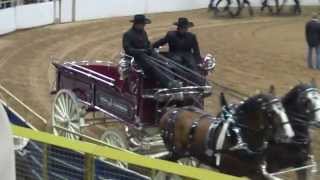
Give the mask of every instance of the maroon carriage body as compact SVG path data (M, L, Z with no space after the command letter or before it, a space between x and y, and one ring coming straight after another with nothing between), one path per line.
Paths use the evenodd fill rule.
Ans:
M133 64L131 68L127 68L127 77L121 78L120 70L122 66L116 66L109 62L100 62L90 63L86 61L80 62L66 62L61 64L53 63L57 69L57 75L56 92L62 89L71 90L83 104L87 105L87 111L100 111L116 119L132 124L147 126L156 126L162 114L166 111L166 107L173 106L194 106L196 101L198 106L203 107L203 99L211 94L211 86L202 86L186 87L171 89L166 89L160 88L159 83L153 79L149 79L144 76L142 71ZM208 62L206 57L203 64L213 68L215 64L211 63L212 67ZM203 74L205 77L209 69L205 69Z
M57 69L57 78L56 91L63 89L67 89L74 92L81 102L89 106L91 110L98 111L114 115L119 119L131 123L137 123L142 124L145 126L151 126L157 124L156 109L156 103L153 99L147 98L143 98L144 89L149 89L156 88L158 83L157 82L144 79L139 73L132 71L127 80L121 80L120 75L118 71L118 67L111 64L91 64L69 63L60 64L54 63Z

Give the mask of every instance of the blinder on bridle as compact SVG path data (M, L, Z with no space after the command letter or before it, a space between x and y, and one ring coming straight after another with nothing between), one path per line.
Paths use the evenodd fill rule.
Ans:
M303 107L299 107L298 109L305 109L301 112L297 111L299 112L294 111L294 112L289 111L288 113L292 115L295 118L292 118L292 120L297 122L296 125L298 124L302 126L312 126L319 127L320 125L316 120L313 120L309 121L311 118L312 114L316 113L316 112L320 111L320 106L318 107L316 107L310 108L310 102L307 97L304 96L308 95L306 94L312 92L317 93L320 95L319 89L312 87L304 89L300 92L296 101L297 105L300 106L305 106Z
M257 100L260 104L261 109L265 112L260 115L266 114L268 118L272 119L274 115L274 111L272 110L271 106L278 103L281 104L281 103L280 99L276 98L274 98L271 100L267 102L261 102L265 100L266 99L260 98ZM238 123L239 126L248 130L254 133L258 133L267 131L268 130L272 129L272 123L267 123L267 121L263 123L263 126L259 126L259 128L257 129L252 129L247 126ZM289 122L280 122L280 123L276 125L279 125L284 126L285 124L289 124Z
M271 100L272 101L262 103L261 108L261 109L265 111L268 118L273 119L274 119L274 111L271 107L273 106L271 105L279 104L280 107L281 105L281 109L285 109L282 107L281 100L279 98L275 98ZM278 125L283 127L285 125L291 123L288 121L286 122L278 122L280 123L271 122L274 123L276 125ZM271 129L273 128L272 125L274 125L270 123L267 128L267 129Z

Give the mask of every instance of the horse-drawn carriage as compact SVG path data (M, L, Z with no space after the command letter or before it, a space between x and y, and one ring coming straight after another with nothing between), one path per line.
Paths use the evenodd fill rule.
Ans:
M202 86L186 86L171 89L161 88L156 80L145 77L144 73L134 62L134 58L126 55L122 54L118 66L110 62L100 61L89 62L87 61L71 61L60 63L53 63L57 70L56 89L52 92L56 93L52 107L52 120L50 128L55 135L62 136L73 139L81 139L85 136L103 141L109 145L155 157L165 156L167 153L164 147L159 128L159 120L169 107L177 107L192 106L203 107L203 99L211 95L212 88L207 82ZM201 65L204 75L215 67L215 61L213 57L209 55L203 61Z
M255 179L260 178L277 179L266 171L266 152L275 148L275 152L285 149L283 142L287 143L289 138L293 138L291 123L296 123L295 115L286 114L280 99L271 94L261 94L251 97L235 106L229 106L222 95L221 99L223 110L218 117L211 115L204 111L204 99L212 94L212 87L206 78L207 72L215 68L215 59L208 54L200 66L202 70L198 73L191 71L187 68L179 67L183 70L205 79L203 85L183 86L179 88L162 88L157 81L146 77L143 72L134 62L133 58L123 54L118 65L103 61L68 61L61 63L53 63L57 70L55 96L52 109L52 120L50 128L54 134L73 139L92 139L110 146L158 158L166 158L177 161L183 159L195 166L194 159L219 170L225 173L242 176L248 176ZM317 88L306 86L296 86L283 101L285 106L285 100L290 99L288 106L298 107L301 113L296 110L300 118L302 113L306 123L320 121L320 94ZM269 167L273 172L280 170L284 167L301 166L309 160L310 152L301 154L301 161L282 165L279 169L276 162L275 168ZM167 58L163 57L161 65L168 64L179 66ZM120 162L114 162L120 166L126 168L127 164ZM268 147L269 141L275 141L275 145ZM301 151L310 147L304 146ZM310 137L308 133L304 137ZM294 136L299 140L300 136ZM242 146L243 141L246 145Z

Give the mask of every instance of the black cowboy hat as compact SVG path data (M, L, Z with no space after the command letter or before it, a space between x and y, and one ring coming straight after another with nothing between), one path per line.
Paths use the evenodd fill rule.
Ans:
M189 28L194 26L194 23L189 21L188 19L184 17L180 17L177 22L176 22L173 24L179 27L188 27Z
M129 21L135 24L150 24L151 22L151 20L147 18L146 17L146 16L142 14L137 14L139 15L135 15L134 17L135 18Z

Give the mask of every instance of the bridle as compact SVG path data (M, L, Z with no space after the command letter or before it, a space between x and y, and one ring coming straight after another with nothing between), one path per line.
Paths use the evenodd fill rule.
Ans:
M311 109L311 110L307 108L306 110L302 112L298 112L294 110L287 110L288 115L292 117L294 117L290 120L296 122L295 125L306 126L314 125L312 124L315 122L310 122L307 120L311 115L312 114L316 112L320 111L320 107L316 107L318 108ZM310 92L318 92L319 94L319 90L315 88L308 88L304 90L300 92L300 93L298 96L297 104L306 104L301 100L303 96Z
M273 115L272 111L269 107L275 104L280 103L281 103L280 99L276 98L275 98L268 102L262 103L261 108L264 111L266 111L266 114L268 118L272 119ZM238 122L236 122L236 125L240 127L248 130L252 133L258 133L262 131L266 131L268 129L272 129L272 125L270 124L269 126L265 126L261 128L255 129L253 129L246 125L242 124ZM276 124L282 126L283 126L290 123L289 121L285 122L280 122Z
M299 99L301 99L301 96L305 95L310 92L316 92L320 93L318 89L314 88L309 88L305 90L300 93L298 97L298 102L299 104ZM310 114L315 112L320 111L320 107L317 108L309 110L308 109L304 112L307 114Z

